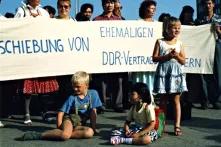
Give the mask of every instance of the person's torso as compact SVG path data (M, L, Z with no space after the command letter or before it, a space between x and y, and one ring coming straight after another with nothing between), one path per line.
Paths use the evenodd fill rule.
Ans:
M155 110L154 109L154 107L155 106L151 105L146 106L148 105L144 103L141 108L137 111L136 108L138 106L134 106L133 111L132 109L132 113L133 119L136 125L144 127L151 121L151 119L155 118L154 117L152 113L151 114L151 109Z
M69 113L76 113L74 114L83 113L81 114L88 112L86 111L90 111L92 103L91 105L91 99L90 95L86 95L83 99L78 96L74 96L74 100L70 111L72 111Z
M16 13L15 18L28 17L36 18L37 17L48 17L49 19L49 15L48 12L39 6L38 6L35 8L32 7L28 5L24 5L18 8L18 12Z
M182 46L181 41L177 40L175 44L168 44L165 40L161 39L160 41L159 39L160 51L160 55L163 56L161 55L165 55L169 53L170 53L171 49L175 49L175 51L179 53L181 49L181 44Z
M120 20L122 19L117 16L113 15L113 14L109 17L103 14L102 14L98 16L93 19L94 21L105 20Z

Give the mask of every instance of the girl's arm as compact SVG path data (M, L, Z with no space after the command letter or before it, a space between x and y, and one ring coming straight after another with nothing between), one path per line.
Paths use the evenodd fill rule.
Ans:
M185 63L185 54L183 46L181 44L181 49L179 53L175 51L173 53L173 58L177 60L180 64L184 65Z
M157 40L155 44L153 53L152 58L153 62L162 62L170 60L173 56L173 54L171 52L163 56L160 56L160 49L159 40Z
M151 121L151 122L147 124L145 128L141 131L135 134L133 134L133 138L134 137L137 138L135 137L140 137L146 134L152 130L154 129L155 125L155 121Z
M57 119L57 128L60 128L61 126L64 114L64 112L58 112Z
M131 122L126 120L124 124L125 135L129 137L130 133L129 126Z

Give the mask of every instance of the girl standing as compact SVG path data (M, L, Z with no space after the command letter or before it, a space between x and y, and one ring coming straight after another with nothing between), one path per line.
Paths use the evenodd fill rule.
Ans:
M154 48L153 55L153 60L154 62L158 62L158 64L155 75L153 92L158 94L160 97L160 105L165 112L166 114L166 108L168 99L170 98L172 99L175 113L174 132L174 134L178 136L183 134L182 133L180 126L181 114L180 97L182 93L182 92L187 91L186 81L185 80L185 76L182 70L182 65L186 64L185 63L185 56L184 49L182 43L178 38L180 31L181 27L181 23L178 19L174 17L170 17L165 23L164 21L163 30L163 36L164 38L157 40Z
M43 78L38 78L24 79L22 82L22 92L25 98L25 117L24 124L29 125L33 124L32 123L30 115L30 108L31 98L33 95L37 95L50 94L57 92L59 89L59 87L56 77L41 77ZM50 18L48 12L42 8L41 8L40 4L40 0L25 0L22 6L18 8L16 14L15 13L15 18L34 18L43 17Z

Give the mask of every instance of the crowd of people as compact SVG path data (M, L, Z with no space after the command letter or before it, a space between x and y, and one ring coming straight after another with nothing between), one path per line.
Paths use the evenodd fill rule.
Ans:
M156 72L112 73L93 74L89 77L88 73L81 71L77 72L73 75L68 75L53 77L44 77L25 79L14 82L15 86L15 94L19 93L24 99L24 103L25 117L24 124L28 125L32 124L30 108L31 100L33 95L39 96L39 100L43 96L53 97L56 94L64 99L56 103L57 119L57 128L41 133L31 132L27 132L22 136L22 140L36 140L40 139L47 140L66 140L70 138L91 138L95 134L100 134L96 127L96 123L97 113L104 113L106 108L110 107L116 112L124 112L128 108L130 109L124 125L125 137L118 136L110 139L112 144L118 144L122 143L131 144L149 144L157 139L157 132L154 127L155 123L154 106L155 96L160 98L159 106L166 114L168 99L172 100L175 114L174 121L174 134L178 136L182 135L181 122L181 108L180 101L182 94L186 92L186 99L190 99L193 95L198 97L202 109L208 109L210 103L214 109L221 109L219 102L221 98L221 17L214 13L215 0L204 0L205 12L195 20L193 19L194 9L188 5L183 7L182 11L179 18L175 18L168 13L162 13L157 21L153 18L156 12L157 2L153 0L145 0L141 2L139 10L140 21L151 22L159 21L163 22L163 38L157 40L154 47L152 56L153 62L158 62ZM82 4L80 11L74 18L70 14L72 6L70 0L57 0L57 10L53 7L49 5L41 8L40 0L26 0L21 7L17 8L15 15L7 13L5 16L0 15L0 19L29 17L28 18L44 17L77 21L98 21L127 20L122 15L121 11L123 7L119 0L102 0L102 4L103 12L99 15L92 19L92 15L95 9L93 5L89 3ZM185 74L182 70L186 58L185 49L178 37L181 31L181 25L199 25L212 23L212 28L216 36L216 46L214 56L214 65L213 74ZM139 132L131 133L129 128L132 121L143 128ZM12 96L6 94L4 90L4 85L1 81L0 90L0 94L4 96ZM90 120L91 127L85 126L87 120ZM0 128L4 126L0 120ZM144 83L140 88L138 83Z

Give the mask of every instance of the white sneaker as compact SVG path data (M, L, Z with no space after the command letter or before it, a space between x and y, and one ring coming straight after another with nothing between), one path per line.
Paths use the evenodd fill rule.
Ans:
M4 125L0 120L0 128L3 128L4 126Z
M30 114L26 114L25 117L25 119L24 124L29 125L33 124L32 123L32 122L30 118Z
M29 119L30 120L26 120L25 119L24 124L29 125L33 124L31 123L33 122Z
M114 145L117 145L121 143L121 137L119 136L112 136L110 140L110 143Z

